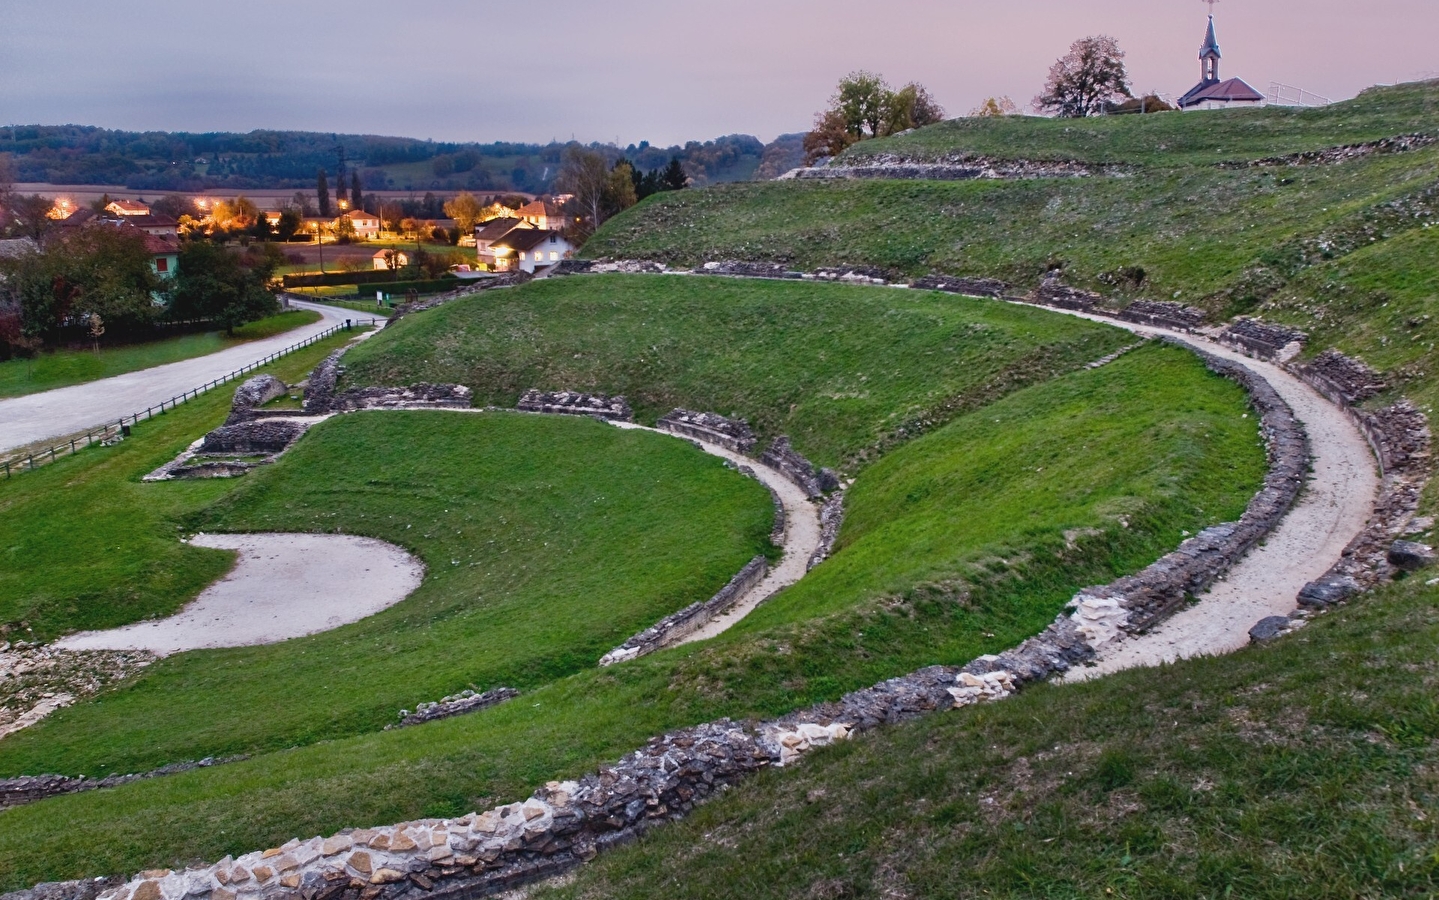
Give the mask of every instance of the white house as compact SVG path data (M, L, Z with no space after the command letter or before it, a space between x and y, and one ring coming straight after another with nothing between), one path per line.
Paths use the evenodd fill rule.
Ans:
M516 229L504 238L493 243L490 248L495 258L495 268L499 271L522 271L533 274L537 269L554 265L561 261L572 257L576 248L560 231L529 229Z
M381 222L378 216L361 210L353 210L343 214L335 220L336 229L340 228L342 220L348 219L353 228L354 237L361 239L368 239L378 236L381 226Z
M403 268L409 265L410 260L406 251L400 250L380 250L373 255L373 269L378 270L388 270L392 269L390 256L393 255L394 268Z

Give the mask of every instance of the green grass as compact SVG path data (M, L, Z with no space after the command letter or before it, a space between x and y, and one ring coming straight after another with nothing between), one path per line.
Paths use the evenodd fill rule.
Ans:
M206 355L249 341L270 337L318 321L320 314L307 310L291 310L239 327L232 336L220 331L186 335L145 343L103 348L97 352L88 350L60 350L43 353L33 360L17 359L0 362L0 397L13 397L91 381Z
M1439 889L1439 662L1432 651L1439 638L1439 591L1412 579L1329 615L1275 646L1116 675L1079 686L1038 686L995 706L941 714L816 753L797 768L764 773L697 811L580 870L573 884L533 894L546 900L743 897L919 897L1316 898L1429 898Z
M250 761L90 794L74 795L0 813L0 887L99 871L128 871L172 860L213 859L288 838L426 815L447 815L520 797L547 779L575 775L626 752L653 733L722 716L772 715L935 662L958 662L1005 647L1043 627L1076 588L1133 571L1174 546L1182 532L1239 514L1263 471L1263 455L1241 391L1178 350L1153 345L1097 370L1082 370L1019 391L898 448L862 474L853 492L843 545L833 559L716 640L674 649L605 670L586 668L486 712L399 731L372 733L261 755ZM140 739L166 737L167 722L121 741L102 728L104 704L126 701L114 693L90 710L72 710L0 744L0 771L15 772L59 758L101 760L145 752ZM231 521L254 502L252 524L271 526L260 513L285 502L279 481L303 445L274 472L274 501L242 496L213 513ZM343 519L354 509L354 478L342 485L311 485ZM265 716L231 712L223 720L234 734L269 729ZM292 699L283 680L263 688L276 701ZM305 682L311 692L345 690L324 678ZM407 635L390 634L387 645L402 647ZM278 701L264 715L284 715Z
M213 391L134 427L134 436L116 447L89 449L0 483L0 621L18 636L46 640L74 630L105 628L172 613L232 566L233 553L182 545L176 540L182 519L233 488L234 482L207 480L145 485L138 478L178 455L199 434L222 422L230 406L230 391ZM298 381L327 354L345 343L352 335L337 335L290 355L263 369L287 381Z
M381 728L395 721L397 711L477 685L481 691L504 684L525 690L594 665L601 655L661 617L711 595L768 543L774 512L767 490L683 441L574 418L385 411L347 416L315 428L277 465L252 474L186 524L204 531L336 532L380 538L413 551L428 569L422 585L404 602L351 626L270 646L179 654L149 668L133 687L69 709L0 746L0 770L141 771L178 760L282 748ZM174 485L146 486L158 499Z
M884 291L846 286L683 277L605 276L548 280L450 303L432 312L401 321L347 356L346 384L406 384L420 381L465 383L475 391L475 405L512 406L527 388L599 391L627 396L642 420L651 421L678 406L746 417L765 439L787 432L800 450L824 465L859 466L875 452L1026 384L1035 383L1104 356L1133 339L1121 331L1028 309L927 292Z
M1355 99L1318 109L1272 107L1246 110L1104 117L1081 120L1052 119L1026 116L956 119L899 136L863 142L848 149L842 159L859 162L882 153L920 161L967 155L1006 159L1073 160L1104 165L1156 167L1206 165L1221 162L1244 161L1369 141L1417 131L1434 134L1439 105L1439 80L1367 90Z

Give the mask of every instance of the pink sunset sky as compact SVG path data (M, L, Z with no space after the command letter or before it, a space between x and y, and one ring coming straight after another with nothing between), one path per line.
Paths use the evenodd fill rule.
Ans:
M0 0L0 123L89 124L136 130L243 131L259 128L376 133L464 141L571 139L665 144L746 132L764 138L807 129L839 77L852 69L876 70L897 85L915 79L927 85L952 116L963 114L989 95L1008 95L1027 108L1049 66L1077 37L1112 34L1126 50L1134 89L1180 95L1198 80L1197 53L1209 8L1200 0L1006 0L882 0L678 2L671 0L547 0L533 4L479 0L344 0L254 0L240 5L171 0ZM1263 92L1276 80L1336 99L1348 98L1369 85L1439 77L1439 2L1432 0L1221 0L1215 9L1225 77L1240 76Z

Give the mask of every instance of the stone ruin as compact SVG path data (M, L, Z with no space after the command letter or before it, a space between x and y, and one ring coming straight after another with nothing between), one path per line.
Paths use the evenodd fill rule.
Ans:
M1302 331L1248 317L1240 317L1228 324L1215 338L1221 342L1237 348L1263 359L1274 359L1285 362L1301 351L1308 336Z
M265 404L284 395L288 389L284 382L272 375L265 374L248 379L236 390L229 416L225 424L232 425L247 421L260 415L259 408Z
M677 408L658 420L656 427L662 431L718 445L738 454L748 454L758 441L746 420L729 418L713 413L691 411Z
M1068 310L1101 314L1107 314L1102 295L1069 286L1060 279L1058 272L1050 272L1029 296L1030 302Z
M1381 375L1362 361L1345 355L1331 348L1327 349L1311 360L1299 366L1301 377L1327 397L1341 406L1351 406L1375 396L1388 388Z
M538 413L589 416L618 421L633 421L633 411L623 396L594 395L569 391L545 392L532 389L525 392L519 400L517 408L522 411Z
M802 489L812 500L840 487L838 475L833 469L817 469L811 462L794 450L787 436L781 435L762 454L760 461L778 471Z
M709 600L697 602L665 618L626 641L600 659L599 666L604 667L646 655L676 642L702 628L712 620L728 610L763 581L769 571L768 562L764 556L756 556L719 591Z
M1126 321L1183 331L1192 331L1205 326L1206 314L1202 309L1170 301L1158 301L1139 299L1131 302L1119 312L1118 318Z
M798 280L803 278L803 273L776 263L729 261L705 262L693 270L694 274L784 280Z
M440 701L421 703L414 712L402 710L400 714L400 720L397 726L386 726L386 730L396 727L407 727L486 709L519 696L520 691L507 687L498 687L481 693L471 690L465 690L456 695L444 697Z
M911 288L974 296L997 298L1003 297L1010 289L1010 285L997 279L958 277L934 274L913 280Z
M334 395L329 407L331 412L347 412L370 409L467 409L471 407L472 391L466 386L455 384L435 384L422 382L406 387L380 387L376 386L351 389Z

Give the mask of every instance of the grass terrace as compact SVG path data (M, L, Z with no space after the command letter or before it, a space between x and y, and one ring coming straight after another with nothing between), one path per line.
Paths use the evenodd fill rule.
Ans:
M897 447L858 476L840 549L831 560L722 636L600 671L590 658L573 668L530 666L532 688L520 699L484 712L401 731L377 732L381 703L352 702L352 684L369 683L380 696L399 689L367 672L405 673L414 692L461 661L518 653L516 630L490 647L482 630L468 643L438 638L460 634L482 607L470 591L525 590L540 579L504 567L504 555L532 553L534 541L563 539L569 526L547 518L564 495L550 473L485 502L509 502L505 527L456 516L455 501L474 496L429 466L392 457L376 480L362 450L390 445L407 420L432 419L502 429L516 422L616 440L624 434L591 422L432 413L357 415L315 432L279 465L187 520L231 527L361 530L418 550L453 591L433 591L347 629L258 650L192 654L152 666L133 685L67 711L0 744L0 771L125 771L175 755L219 751L215 737L261 744L249 761L0 812L0 885L10 887L97 871L122 871L268 846L292 836L427 815L446 815L519 797L550 778L576 775L666 729L725 716L772 715L932 663L958 662L1011 645L1051 619L1075 589L1142 567L1199 527L1238 516L1263 474L1263 452L1241 391L1176 348L1149 345L1097 370L1078 369L1011 392ZM260 702L231 691L228 680L250 680L253 665ZM562 626L552 615L530 627L539 638ZM418 517L444 496L449 516ZM649 435L675 454L690 453L684 443ZM202 729L206 741L179 733L181 722ZM500 582L459 587L498 570ZM290 703L321 716L288 718ZM488 540L505 541L498 559Z

